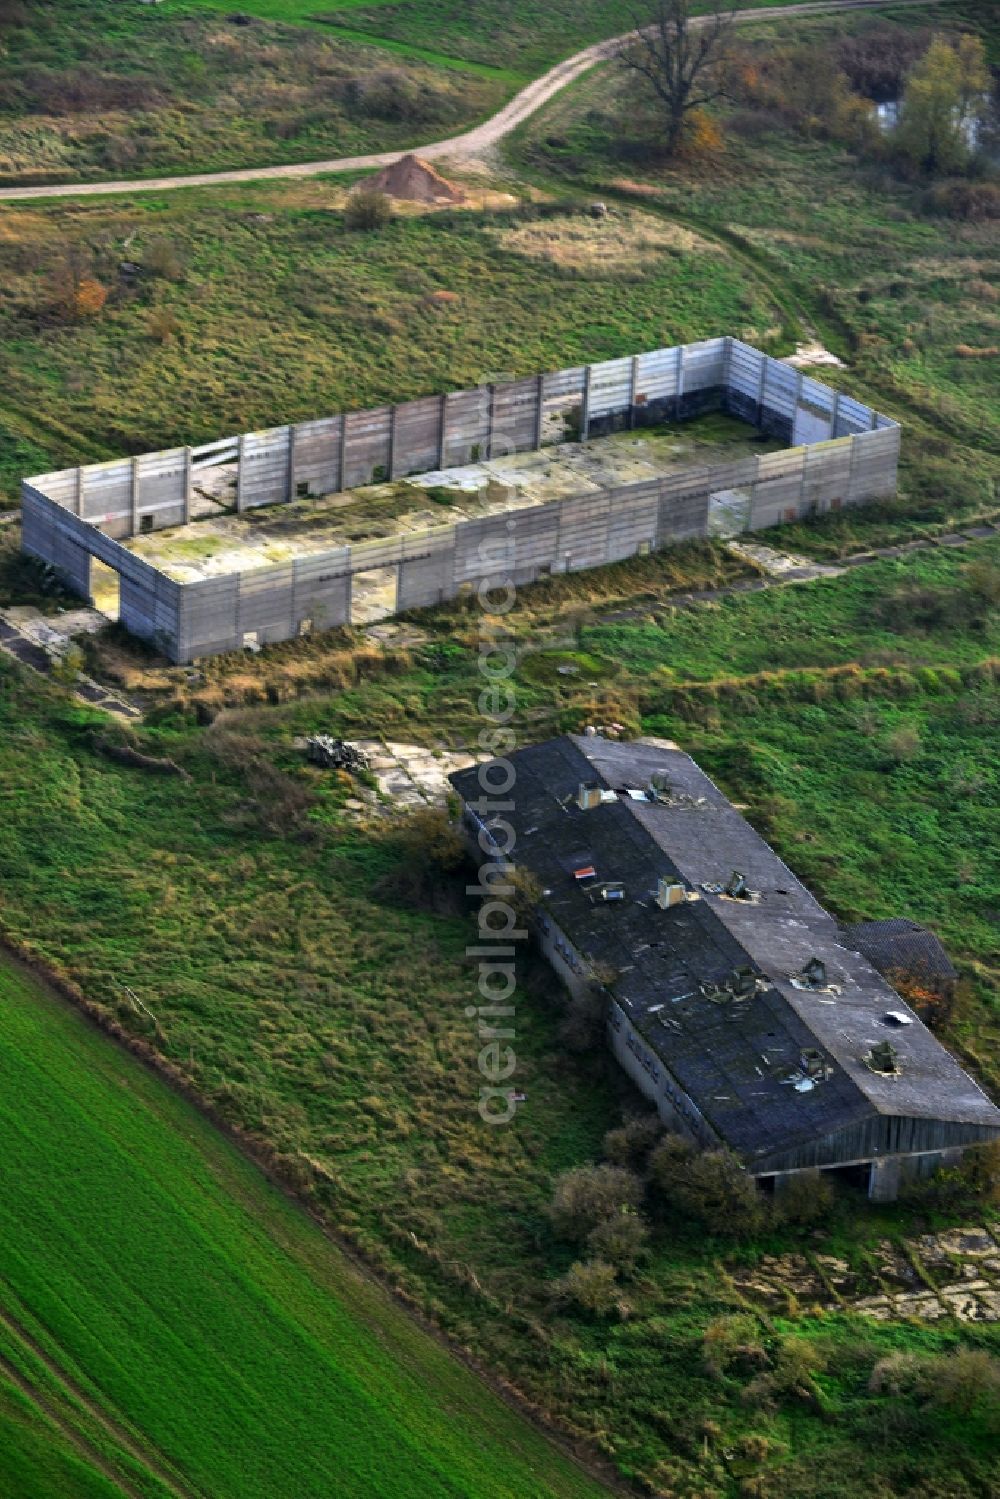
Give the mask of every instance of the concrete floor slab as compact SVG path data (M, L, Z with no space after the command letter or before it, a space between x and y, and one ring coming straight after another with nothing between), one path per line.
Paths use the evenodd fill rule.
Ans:
M679 470L728 463L783 448L781 443L761 437L750 425L714 414L679 425L618 434L581 443L574 442L334 494L261 507L238 514L218 509L188 524L130 538L124 545L175 580L186 582L264 568L363 541L387 538L509 511L532 508L575 495L601 492L632 483L661 479ZM394 581L361 573L354 580L356 619L365 624L395 607Z

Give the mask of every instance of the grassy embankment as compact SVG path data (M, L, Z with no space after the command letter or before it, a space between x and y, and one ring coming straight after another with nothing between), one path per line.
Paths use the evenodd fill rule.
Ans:
M4 1187L0 1222L0 1490L37 1499L116 1495L185 1499L197 1494L269 1499L278 1494L423 1495L595 1495L604 1492L412 1322L411 1317L353 1268L320 1232L177 1094L17 970L0 963L0 1012L5 1084L0 1106Z
M444 886L428 907L392 879L405 853L393 829L359 828L339 810L349 787L305 767L291 737L313 728L451 743L477 731L475 621L446 611L422 619L431 639L416 651L361 655L359 682L339 692L223 715L207 730L170 711L142 739L189 768L189 783L110 764L92 746L97 717L5 669L2 769L8 793L0 850L5 925L15 938L73 977L116 1018L156 1039L121 989L127 983L156 1014L162 1049L225 1114L271 1144L308 1198L450 1332L629 1471L686 1492L733 1492L723 1448L758 1454L741 1469L777 1496L812 1494L810 1472L837 1470L842 1494L905 1492L914 1470L900 1427L928 1435L921 1461L963 1496L987 1493L991 1460L980 1428L865 1392L877 1356L995 1344L994 1329L871 1323L848 1314L818 1318L793 1307L767 1334L824 1363L822 1410L792 1396L758 1407L738 1377L719 1381L701 1361L701 1336L712 1317L747 1310L718 1267L732 1249L661 1221L652 1259L626 1287L628 1321L596 1322L553 1299L551 1282L571 1255L554 1241L542 1211L554 1174L600 1154L602 1135L635 1101L602 1054L567 1057L558 1037L563 1008L544 976L523 973L517 1016L518 1080L530 1099L513 1127L484 1136L475 1111L477 1044L464 1014L476 986L461 899ZM996 975L989 931L996 787L991 751L1000 714L993 669L980 664L998 652L998 620L980 605L996 545L969 554L933 553L802 588L733 599L674 618L653 603L635 620L586 619L585 579L529 594L513 623L522 642L544 648L518 667L519 733L536 736L608 713L682 740L750 812L792 864L844 917L908 912L939 928L969 980L950 1035L995 1084ZM867 1211L845 1200L822 1247L864 1267L878 1239L916 1231L928 1219L899 1210ZM804 1247L793 1230L769 1239L769 1251ZM944 612L931 630L921 623L928 608Z
M319 27L295 24L296 16L234 22L232 6L217 8L189 4L123 5L117 0L43 0L0 19L5 68L0 93L0 180L11 184L150 176L320 159L400 148L443 137L495 111L520 81L502 67L471 64L456 67L444 59L402 56Z
M33 436L32 468L189 441L355 406L469 385L509 372L520 374L696 337L716 328L734 327L763 340L779 318L770 292L750 282L731 256L638 210L605 225L557 209L550 223L552 243L574 246L576 263L564 266L538 241L537 208L401 216L377 236L345 231L341 185L308 181L90 203L82 210L64 204L0 207L0 377L10 426ZM83 261L111 292L101 315L68 325L46 315L67 256ZM15 498L26 456L8 448L2 472L6 497ZM152 268L126 281L118 268L124 257Z
M671 167L649 160L648 144L637 143L633 116L624 110L609 69L589 74L522 127L511 148L515 162L549 182L556 176L573 192L604 192L642 202L723 241L755 276L763 278L801 325L812 325L849 364L849 372L825 371L821 377L866 396L938 439L937 448L922 449L921 458L948 459L954 473L953 448L1000 451L996 396L997 358L976 352L997 343L1000 272L995 221L959 222L935 216L927 210L925 183L907 183L845 146L788 128L772 115L721 111L724 144L710 165ZM877 17L814 19L797 23L793 39L831 50L838 37L878 25ZM953 25L975 13L975 6L944 6L886 13L913 26L930 21ZM748 28L746 38L766 51L774 45L774 32Z

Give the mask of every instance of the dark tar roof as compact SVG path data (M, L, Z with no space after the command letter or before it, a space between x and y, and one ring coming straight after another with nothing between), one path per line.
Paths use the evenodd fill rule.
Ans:
M504 811L517 836L511 860L541 880L544 908L579 953L603 974L615 999L721 1139L749 1159L763 1159L883 1114L1000 1129L1000 1112L861 954L843 942L837 924L690 757L666 741L615 742L592 736L564 736L514 753L513 811ZM754 998L718 1002L699 987L721 982L739 966L750 965L764 980ZM798 989L791 981L814 956L823 961L833 993ZM655 900L659 877L673 876L698 898L665 910ZM900 1071L890 1076L871 1071L864 1059L875 1043L889 1041L896 1050ZM707 891L704 885L724 885L736 869L759 896L752 904ZM483 796L476 766L450 777L463 801L475 804ZM820 1051L827 1076L809 1087L801 1063L804 1050ZM632 799L627 790L644 793L658 771L666 776L670 800ZM604 790L602 803L583 811L576 800L581 784ZM604 882L623 882L624 900L595 899L594 888ZM593 863L596 879L578 881L573 870ZM893 1011L912 1022L901 1026L886 1017Z
M904 917L850 924L841 930L844 943L860 952L882 974L900 973L932 983L952 983L959 977L942 944L934 934L915 922Z

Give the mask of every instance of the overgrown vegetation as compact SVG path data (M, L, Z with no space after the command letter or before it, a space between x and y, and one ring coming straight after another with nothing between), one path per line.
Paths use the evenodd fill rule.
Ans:
M703 329L729 325L761 333L779 317L769 290L748 283L739 264L724 254L706 253L695 236L671 235L654 220L627 209L607 221L594 245L586 203L525 204L502 211L455 210L418 216L400 214L375 234L351 232L344 222L345 191L339 186L314 182L92 203L80 210L62 205L0 208L0 407L35 430L33 446L47 449L41 470L77 459L210 439L222 434L476 384L504 373L523 374L695 338ZM548 223L555 246L577 226L589 245L583 267L540 254ZM100 312L81 316L76 287L93 280L108 293ZM621 234L633 252L622 264L602 253ZM171 318L168 339L149 328L152 314ZM532 232L522 246L516 231Z
M4 64L0 92L0 180L15 183L144 176L183 170L200 171L347 155L439 138L496 109L510 89L507 77L494 69L461 70L340 39L331 30L286 22L305 20L307 15L269 18L182 2L153 7L112 0L39 0L29 6L8 5L0 24Z
M822 105L830 78L829 53L844 36L874 23L856 19L850 24L834 20L803 25L780 77L799 79L783 113L742 107L718 112L725 143L706 160L668 165L651 154L652 137L603 75L594 75L556 100L522 130L515 149L528 172L560 176L570 190L637 199L704 234L713 234L781 299L785 323L807 324L835 352L850 359L850 375L824 370L823 379L865 388L870 400L906 420L911 443L922 427L929 444L927 456L946 484L966 483L965 453L980 446L994 455L1000 447L995 398L1000 271L995 230L977 196L991 182L901 180L889 164L862 159L855 148L823 137L819 120L809 126L803 111ZM752 30L748 41L768 60L775 57L772 40L755 42ZM950 223L942 215L953 201L961 215ZM922 8L909 12L911 23L924 14ZM955 441L964 455L955 462Z
M14 939L66 972L128 1029L157 1038L121 985L154 1012L163 1051L220 1110L269 1144L300 1191L451 1333L628 1471L683 1492L729 1489L727 1449L755 1453L742 1472L776 1495L800 1496L817 1466L844 1470L843 1493L906 1491L909 1456L890 1411L934 1430L933 1459L959 1496L986 1494L991 1480L986 1427L927 1404L917 1383L895 1396L866 1388L880 1358L993 1347L993 1332L792 1314L777 1327L719 1275L718 1263L815 1242L863 1269L871 1244L949 1215L992 1214L985 1197L949 1187L906 1208L862 1211L850 1192L814 1215L815 1193L758 1228L745 1250L731 1237L734 1189L722 1162L710 1188L661 1171L672 1197L635 1186L657 1141L603 1047L571 1052L559 1038L569 1013L543 973L522 972L517 1004L518 1083L529 1099L513 1126L484 1138L475 1110L477 1041L464 1014L476 986L461 892L466 880L433 824L434 862L391 823L363 828L341 810L350 786L306 765L292 738L317 730L453 743L476 732L476 623L458 607L420 616L426 641L384 663L365 645L363 671L337 692L220 715L208 730L173 710L134 737L141 752L181 764L192 780L154 775L96 750L92 715L6 668L0 763L9 795L0 844L4 926ZM964 971L959 1003L943 1035L995 1083L997 977L988 911L996 877L988 808L997 803L990 747L1000 718L995 672L997 618L947 600L990 595L995 543L972 552L918 555L817 584L742 597L676 615L648 600L637 617L602 622L569 595L528 591L510 622L526 655L518 672L518 735L537 737L613 709L644 729L681 739L841 916L906 913L931 921ZM761 1351L720 1375L702 1363L702 1341L714 1319L748 1315ZM559 1177L606 1160L611 1195L575 1196L546 1211ZM949 610L943 630L923 623L931 594ZM899 757L891 740L902 727L913 731L916 751ZM422 879L400 886L399 873L418 863ZM578 658L584 670L565 676L553 668Z
M0 924L13 942L82 987L109 1020L155 1045L215 1109L259 1140L284 1178L426 1314L562 1426L659 1494L777 1499L985 1499L996 1490L996 1327L871 1320L842 1300L819 1312L788 1290L778 1311L730 1277L760 1269L764 1255L838 1256L863 1287L877 1290L879 1247L955 1221L997 1226L995 1159L942 1175L896 1208L874 1207L811 1180L765 1206L725 1155L695 1158L668 1142L599 1043L600 1006L571 1006L529 959L518 976L516 1046L523 1103L511 1128L484 1132L479 1119L466 879L442 819L357 818L358 784L307 765L295 740L316 730L447 747L472 744L479 727L478 615L459 603L406 621L386 645L347 630L171 673L116 633L87 647L90 666L111 671L151 706L146 724L123 731L0 659ZM492 213L400 214L375 234L346 233L343 191L322 182L0 213L9 469L169 444L478 381L732 330L779 353L815 331L850 362L828 376L904 421L906 466L899 500L786 528L763 540L833 559L866 545L930 536L995 514L996 401L991 320L1000 271L990 227L971 214L946 224L922 182L907 182L789 114L746 107L669 172L633 150L605 72L585 81L525 131L519 160L554 201ZM522 741L598 722L677 738L842 919L909 914L939 931L962 974L953 1012L936 1017L942 1036L991 1088L1000 1087L1000 980L995 943L998 676L997 543L908 554L817 583L675 608L671 589L727 585L750 569L707 541L523 590L510 621L518 645L516 733ZM818 25L814 50L835 40L845 71L909 69L907 43L847 45L867 21ZM408 31L402 46L441 45L441 5L353 7L341 19ZM525 47L560 47L596 10L537 9L511 0ZM14 533L0 555L0 599L58 603L13 555ZM608 202L616 259L594 248L589 201ZM449 8L453 52L482 24L476 7ZM260 0L250 9L301 21L297 0ZM78 297L88 279L108 293L101 307Z

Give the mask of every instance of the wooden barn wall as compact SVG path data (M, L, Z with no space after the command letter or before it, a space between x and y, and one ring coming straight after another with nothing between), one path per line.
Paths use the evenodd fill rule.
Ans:
M882 1159L889 1156L934 1153L962 1147L997 1138L1000 1132L988 1125L964 1124L936 1119L878 1115L874 1113L852 1127L808 1142L796 1149L779 1153L748 1163L755 1175Z

